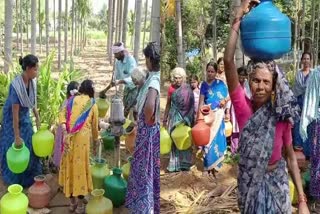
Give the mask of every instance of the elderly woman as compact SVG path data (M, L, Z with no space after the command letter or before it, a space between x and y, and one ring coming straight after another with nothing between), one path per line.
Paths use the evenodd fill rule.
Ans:
M30 110L32 109L36 119L37 126L39 129L39 116L36 107L36 83L33 79L37 77L38 69L38 58L33 55L28 55L23 58L20 58L19 62L22 68L22 74L18 75L10 84L8 97L3 108L3 115L2 128L0 131L0 141L1 173L3 181L7 184L19 184L25 187L31 186L34 182L33 178L42 173L41 164L39 158L34 153L32 147L33 126L30 117ZM20 147L24 144L30 151L30 159L28 167L23 173L17 174L14 173L9 170L6 159L6 153L12 145L13 142L16 147Z
M305 92L308 84L309 77L312 72L311 63L312 58L311 53L307 52L304 52L301 57L302 69L297 72L295 79L295 83L293 89L294 95L297 97L298 103L301 109L304 107L303 104ZM299 129L299 123L296 123L294 127L293 134L293 138L294 146L303 148L303 151L306 157L309 158L311 154L310 148L311 142L307 137L304 142L300 136ZM311 129L309 129L309 135L311 135Z
M227 148L225 133L225 122L224 124L225 109L228 97L228 90L226 85L221 79L216 79L217 71L217 64L213 62L209 62L206 67L207 73L207 78L206 82L203 82L201 86L200 92L199 107L199 112L204 105L209 105L211 110L211 114L214 115L214 121L210 124L210 138L209 143L205 146L199 148L198 155L201 150L203 152L204 160L204 170L211 174L215 177L215 172L221 168Z
M160 214L160 120L160 66L160 54L159 45L155 43L149 43L143 51L146 59L146 66L148 70L145 82L142 86L143 79L141 73L133 77L133 81L140 87L137 101L138 119L138 126L135 149L133 157L128 185L128 189L126 197L126 207L130 209L130 213L149 213Z
M309 188L310 194L315 200L315 204L314 208L317 214L320 210L320 121L319 117L320 107L320 67L319 67L311 73L309 78L309 82L306 90L305 95L301 117L300 127L300 131L302 139L306 141L307 137L310 139L311 153L310 152L311 158L310 156L311 170L310 168L311 176L310 184ZM311 130L311 135L309 134L309 130Z
M290 200L287 167L287 163L292 176L293 180L298 192L299 209L299 213L309 213L301 181L299 170L293 148L291 136L291 125L290 120L299 115L293 105L294 96L290 90L284 77L277 67L275 71L270 71L266 62L253 62L252 68L249 72L249 83L252 94L251 101L246 97L245 92L239 81L236 67L234 62L234 58L240 25L240 21L246 11L250 10L250 6L259 1L244 0L239 8L236 12L236 17L231 27L229 39L224 57L226 71L226 75L230 96L234 107L240 130L239 155L240 153L238 180L238 187L239 195L238 202L241 213L251 214L258 213L292 213ZM275 99L271 99L274 92L276 94ZM285 155L283 158L282 149ZM287 157L287 162L283 159Z
M174 89L167 98L167 102L165 110L163 122L163 126L166 127L170 134L171 134L177 125L184 122L187 126L192 127L194 120L194 95L190 85L186 83L186 73L183 68L177 67L172 72L172 76L174 80L174 84L172 85ZM172 144L172 149L170 155L170 160L167 169L170 172L186 171L189 170L192 164L192 148L185 150L178 150L174 144Z

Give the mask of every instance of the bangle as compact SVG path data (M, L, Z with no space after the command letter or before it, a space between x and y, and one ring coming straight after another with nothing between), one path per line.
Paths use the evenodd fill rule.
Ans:
M298 197L298 204L303 203L307 203L307 199L305 194L300 194Z

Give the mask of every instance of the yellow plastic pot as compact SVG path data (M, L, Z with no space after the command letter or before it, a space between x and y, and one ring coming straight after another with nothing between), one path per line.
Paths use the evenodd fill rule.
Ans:
M230 121L226 121L225 124L225 135L226 137L230 137L232 134L232 125Z
M110 105L109 101L105 99L101 98L97 98L96 101L96 103L98 108L99 116L100 118L104 118L105 117Z
M122 174L126 181L128 181L128 180L130 173L131 166L131 162L133 159L133 157L129 156L127 160L129 161L121 167L123 168L121 168L123 173Z
M160 154L163 155L170 153L172 145L172 140L167 130L163 127L161 127L160 130Z
M125 124L122 126L124 130L126 130L132 122L131 120L127 119L126 118ZM122 135L120 138L121 141L125 141L126 137L126 135Z
M86 213L89 214L113 214L113 205L111 200L103 196L105 192L104 189L96 189L92 191L91 194L93 196L89 201L86 207Z
M190 148L191 146L191 128L186 125L182 123L179 123L172 132L171 135L171 137L176 146L179 150L186 150Z
M3 214L26 214L27 212L28 204L29 202L27 197L23 192L22 194L23 187L17 184L13 184L8 187L8 193L3 196L0 202L0 213Z

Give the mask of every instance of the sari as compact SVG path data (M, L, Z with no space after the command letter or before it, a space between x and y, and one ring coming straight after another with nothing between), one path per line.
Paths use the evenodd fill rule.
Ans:
M320 66L318 69L314 70L310 77L309 83L306 90L303 108L301 116L300 131L301 136L303 140L309 138L310 140L311 147L310 166L311 164L310 171L311 178L309 187L310 195L317 200L320 200L320 120L319 116L320 110L319 106L320 104Z
M218 170L222 167L222 163L224 159L224 156L227 150L227 144L225 134L224 110L219 107L221 100L228 98L228 90L226 86L223 81L217 79L210 85L205 82L202 83L200 92L204 97L204 102L206 105L210 105L212 111L214 112L215 116L214 122L211 124L210 131L211 132L210 136L210 140L208 144L201 149L204 151L204 169L208 171L214 169Z
M128 181L128 186L125 205L130 211L129 213L141 213L160 214L160 121L160 79L160 72L154 71L156 72L149 72L148 75L147 80L139 91L137 106L139 116L138 119L138 127L136 141L136 145L134 149L133 159L131 163L130 175ZM148 95L149 87L159 92L156 100L155 113L155 122L152 126L145 122L144 107Z
M168 123L168 130L171 135L176 126L181 123L185 123L187 126L192 127L194 120L194 96L193 92L191 88L188 84L182 84L179 88L175 89L171 96L171 104L169 112ZM177 149L176 145L172 143L172 149L170 153L170 160L167 169L169 172L173 172L189 170L192 164L192 146L187 150L182 151Z
M307 75L305 77L302 71L303 70L299 70L296 75L295 79L295 83L293 89L294 95L296 96L299 107L302 109L304 105L304 99L306 90L309 80L310 75L313 70L310 70L310 73ZM301 147L303 148L303 152L305 156L310 157L310 147L311 143L309 137L304 140L302 138L299 131L299 127L300 121L297 121L293 128L293 142L295 147ZM309 128L309 132L312 130L311 125Z

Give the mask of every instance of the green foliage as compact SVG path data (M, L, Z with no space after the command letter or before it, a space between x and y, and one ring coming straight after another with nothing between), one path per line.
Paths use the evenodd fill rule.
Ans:
M235 165L239 163L240 155L238 154L233 154L230 152L230 148L228 145L227 155L226 153L225 158L223 162L226 164Z
M39 111L41 122L51 125L55 123L58 117L60 107L62 104L66 96L66 87L69 82L73 80L80 80L80 73L76 70L71 70L65 65L63 69L59 74L58 78L54 78L52 74L52 61L55 53L53 51L48 57L44 63L40 66L39 71L39 76L37 80L37 95L38 97L37 102L37 106Z

